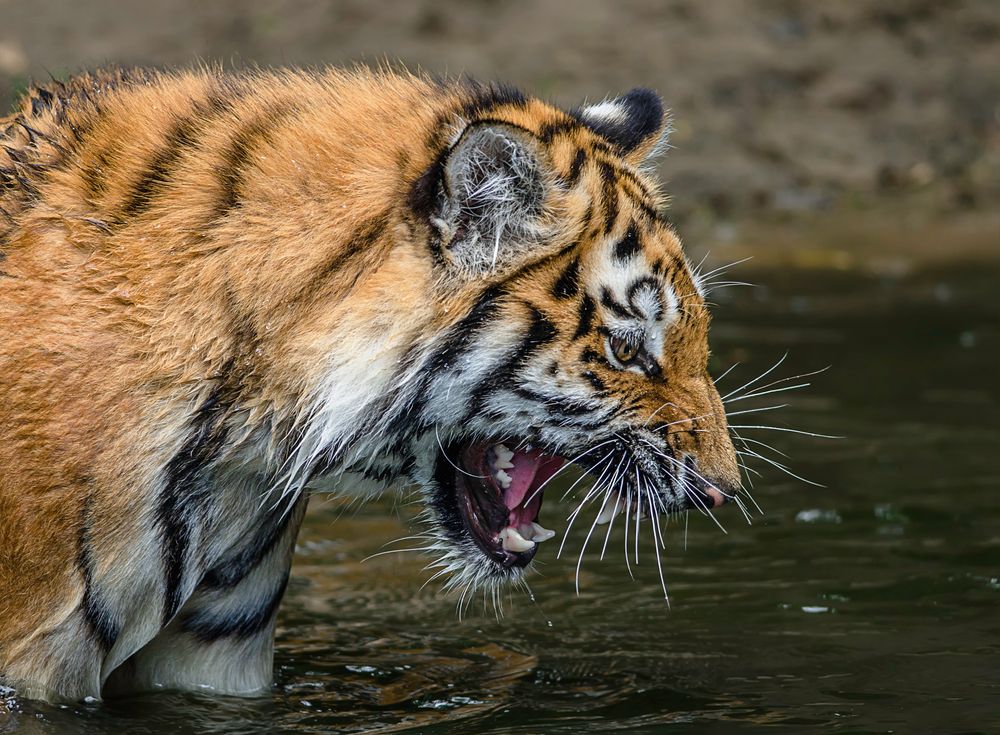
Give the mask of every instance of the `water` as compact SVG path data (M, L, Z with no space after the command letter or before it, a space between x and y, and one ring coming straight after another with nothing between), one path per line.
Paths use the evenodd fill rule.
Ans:
M581 533L571 536L564 559L555 559L557 541L547 543L538 556L540 573L529 580L535 601L520 592L512 595L499 622L477 602L460 622L453 601L421 587L425 558L411 553L361 560L406 533L414 507L389 501L346 512L334 503L314 502L303 533L291 587L280 618L275 686L269 697L242 699L166 692L134 699L60 707L18 702L4 729L19 732L159 733L394 732L410 729L426 733L753 732L766 728L793 733L1000 732L1000 466L1000 410L996 382L1000 353L999 269L982 266L953 267L903 276L867 276L854 272L788 270L741 273L766 286L720 293L713 339L719 372L734 362L742 363L719 387L735 388L789 351L779 375L833 366L787 400L789 407L739 423L767 423L845 437L827 441L772 431L746 432L788 454L793 471L827 486L811 487L757 462L754 495L766 513L748 526L734 506L717 514L729 533L692 513L685 540L684 524L671 524L664 557L672 607L664 602L647 538L632 582L623 562L620 533L602 562L597 543L582 563L580 596L574 595L574 574ZM572 509L549 494L541 516L550 527Z

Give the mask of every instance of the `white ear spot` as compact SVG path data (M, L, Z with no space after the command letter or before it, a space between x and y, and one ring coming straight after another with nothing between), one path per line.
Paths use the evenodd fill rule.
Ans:
M601 136L622 155L628 158L635 164L640 164L665 144L665 137L669 124L662 101L656 93L648 89L636 88L619 97L576 109L576 117L595 133Z
M607 99L599 103L584 107L581 112L582 115L588 123L618 125L624 123L627 117L627 111L616 101Z

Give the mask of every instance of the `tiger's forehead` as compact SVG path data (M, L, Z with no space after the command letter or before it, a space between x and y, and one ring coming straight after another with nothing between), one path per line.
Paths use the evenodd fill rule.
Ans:
M676 321L681 310L693 307L699 312L703 304L679 240L668 225L661 220L641 216L623 221L615 230L586 244L581 260L581 283L600 308L604 322L610 328L625 332L658 332Z

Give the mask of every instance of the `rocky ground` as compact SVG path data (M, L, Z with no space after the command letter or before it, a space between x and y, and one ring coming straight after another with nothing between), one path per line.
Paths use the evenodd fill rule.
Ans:
M87 0L0 0L0 102L5 108L29 77L59 76L106 63L168 66L215 60L232 66L400 61L411 67L507 80L568 106L640 84L658 88L673 111L676 132L661 171L673 196L671 215L692 238L719 244L772 240L775 223L801 233L823 232L849 250L858 230L885 233L867 246L925 253L991 252L1000 229L1000 4L994 0L855 0L835 3L800 0L535 0L343 1L265 0Z

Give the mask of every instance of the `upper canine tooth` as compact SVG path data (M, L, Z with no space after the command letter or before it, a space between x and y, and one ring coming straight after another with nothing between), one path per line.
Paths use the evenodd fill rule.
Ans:
M516 552L522 552L532 549L535 545L534 541L526 539L514 527L506 527L500 532L499 537L502 541L502 545L505 550Z
M532 522L530 525L533 533L531 539L535 542L543 542L555 536L555 531L547 529L536 523Z
M495 474L496 479L499 481L503 489L509 489L512 479L503 469L498 469Z

